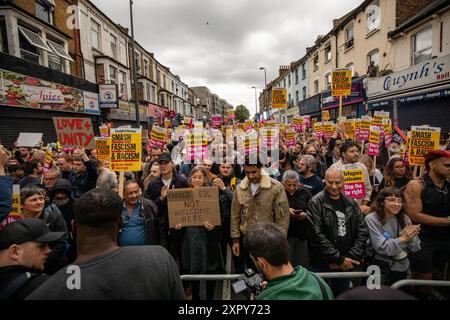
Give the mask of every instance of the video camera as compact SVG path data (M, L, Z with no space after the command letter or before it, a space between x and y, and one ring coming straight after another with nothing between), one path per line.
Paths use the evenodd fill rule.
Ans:
M240 276L237 280L232 283L232 287L235 294L246 293L250 292L256 294L260 293L262 291L261 284L264 280L262 275L260 273L256 273L253 269L249 268L244 271L244 274Z

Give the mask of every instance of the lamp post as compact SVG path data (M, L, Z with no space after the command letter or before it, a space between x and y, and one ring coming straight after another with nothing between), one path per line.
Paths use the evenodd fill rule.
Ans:
M257 99L257 88L254 86L251 88L255 90L255 117L258 112Z
M264 109L267 110L268 110L268 106L267 91L267 83L266 68L264 67L260 67L259 70L264 70L264 85L265 83L264 90Z
M135 55L135 41L134 34L133 13L133 0L129 0L130 8L130 15L131 25L132 47L132 59L134 68L133 69L133 77L135 96L135 104L136 124L137 128L140 128L139 109L139 96L138 98L139 93L137 75L137 63Z

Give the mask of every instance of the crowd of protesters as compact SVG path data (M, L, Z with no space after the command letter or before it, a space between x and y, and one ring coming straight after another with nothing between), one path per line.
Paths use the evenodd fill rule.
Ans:
M268 278L276 280L277 255L272 256L257 246L264 246L257 234L265 234L269 242L283 234L286 242L267 244L268 250L288 250L278 258L284 269L299 275L308 272L341 272L364 270L370 265L380 266L384 283L389 285L401 279L444 279L450 257L450 152L445 149L431 152L425 156L425 172L415 177L407 162L397 154L390 156L390 150L384 148L384 156L374 163L373 158L363 153L361 143L347 138L342 128L338 126L331 139L316 138L312 132L298 133L295 146L287 147L281 142L276 162L251 162L248 154L240 164L236 141L215 143L212 137L209 141L209 158L193 163L181 160L185 150L183 138L170 140L165 148L147 147L142 160L142 171L126 173L122 198L119 194L118 173L109 170L109 162L96 160L95 150L59 150L54 143L51 163L45 163L45 148L36 149L23 147L10 150L0 147L0 298L5 299L84 299L88 298L107 299L213 299L216 282L206 282L206 297L202 297L198 281L181 282L178 274L226 274L227 251L231 253L231 265L235 273L243 273L248 267L258 271ZM168 190L194 187L218 187L221 226L216 226L207 221L201 226L169 226ZM356 199L345 195L343 167L351 165L363 172L365 197ZM85 275L82 291L66 289L67 271L71 264L79 265ZM348 279L333 279L327 282L335 297L359 283ZM13 184L20 185L20 220L12 222L8 216L12 210ZM308 283L323 286L324 297L332 296L326 284L308 274ZM426 298L433 294L429 287L413 292L418 298ZM317 286L310 298L321 296ZM277 296L295 299L295 289L291 294ZM257 225L260 223L274 223L276 227ZM247 240L247 230L253 231ZM28 272L33 276L23 277Z

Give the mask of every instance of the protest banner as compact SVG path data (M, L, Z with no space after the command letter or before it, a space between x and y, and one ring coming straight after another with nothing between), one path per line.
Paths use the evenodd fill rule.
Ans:
M142 145L141 129L111 129L111 135L110 139L111 147L111 153L110 170L118 172L141 171Z
M168 128L171 127L172 124L171 119L167 118L165 119L164 120L164 128Z
M313 129L316 135L316 137L320 138L323 137L324 134L323 129L323 123L321 122L317 122L313 124Z
M43 171L44 175L50 170L52 163L52 157L53 153L52 152L52 148L49 146L48 145L45 151L45 158L44 162Z
M212 127L215 128L219 128L221 125L221 115L213 115L212 117L211 115Z
M329 121L330 119L330 115L328 110L324 110L323 112L322 110L322 121Z
M336 129L335 125L333 122L329 121L325 121L324 123L323 121L323 130L324 138L327 139L331 138L331 137L334 133Z
M372 125L381 126L379 127L383 126L383 118L389 119L390 117L390 116L389 112L385 111L375 111L374 114L373 118Z
M366 197L365 182L364 184L363 172L361 168L358 168L358 166L353 164L347 164L349 165L344 165L343 169L344 181L344 191L345 195L355 199L364 198Z
M221 225L219 202L219 195L217 187L203 187L199 188L169 189L167 197L168 209L169 227L174 228L177 224L181 224L182 227L197 226L203 227L205 221L206 221L215 226Z
M16 184L13 187L12 208L10 212L3 222L1 223L0 224L0 230L1 230L7 225L11 223L20 219L21 219L21 213L20 192L20 185Z
M303 126L310 127L311 125L311 117L309 116L303 116Z
M42 141L42 139L43 133L25 133L21 132L18 139L17 143L17 147L35 147L39 145Z
M152 129L150 139L150 146L155 147L161 148L162 150L165 146L166 142L166 132L167 134L166 128L162 128L157 126L153 126Z
M357 140L360 141L365 141L369 140L370 132L370 127L372 122L372 118L368 116L362 116L361 119L359 132L357 135Z
M284 134L284 143L286 147L296 146L296 133L295 131L291 129L287 129Z
M297 131L297 132L301 132L302 130L303 121L304 121L303 117L297 115L293 117L292 121L292 125L293 129Z
M393 142L395 142L401 145L402 145L406 144L408 139L406 135L401 129L396 126L394 126L393 137Z
M391 119L389 118L383 118L382 120L384 136L385 146L388 148L390 145L392 141L393 136L392 133L392 126Z
M265 147L268 149L274 148L278 148L278 130L274 128L264 128L260 130L260 144L259 142L260 147Z
M425 164L424 156L429 152L439 149L440 134L441 128L431 127L426 127L412 126L408 144L409 144L408 152L409 160L410 165L416 165L421 166Z
M351 139L355 139L356 137L356 121L354 120L346 120L344 123L344 131L348 138Z
M250 132L246 134L245 135L243 143L244 143L244 154L247 156L251 154L256 154L258 151L258 136L257 132L253 131L255 132Z
M332 95L335 96L350 96L351 94L352 78L352 70L350 69L337 69L332 71Z
M207 133L200 129L193 129L186 132L185 138L186 148L185 161L192 161L196 160L207 159L209 155L208 154L208 146Z
M234 109L228 109L227 112L228 119L232 119L231 120L235 119L235 113Z
M78 148L95 149L95 143L94 134L90 118L57 117L53 117L53 120L58 139L62 147L67 148Z
M111 155L111 149L110 138L97 137L95 138L96 148L96 158L101 161L110 161Z
M283 88L273 88L272 91L272 109L286 109L287 107L287 90Z
M107 138L109 138L110 134L109 131L109 127L107 126L101 126L99 129L100 133L100 137Z
M370 127L370 132L368 150L368 155L371 156L379 156L380 146L380 140L381 142L380 134L381 128L378 126L373 125L371 126Z

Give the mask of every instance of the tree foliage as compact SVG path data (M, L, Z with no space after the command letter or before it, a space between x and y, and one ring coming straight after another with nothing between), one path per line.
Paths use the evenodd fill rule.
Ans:
M236 120L242 123L249 119L250 115L250 113L248 109L243 105L238 105L235 110L235 114Z

